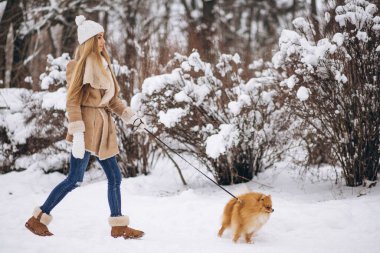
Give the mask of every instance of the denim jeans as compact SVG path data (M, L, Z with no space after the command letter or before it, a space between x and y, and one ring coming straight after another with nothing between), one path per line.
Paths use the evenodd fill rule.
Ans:
M54 188L48 197L45 202L40 208L44 213L49 214L56 205L71 191L77 187L82 183L85 171L88 164L91 153L86 151L83 159L77 159L71 153L70 164L70 168L69 173L66 179L64 180ZM108 201L111 213L111 217L120 216L122 215L121 210L121 195L120 190L121 178L121 174L115 156L104 160L101 160L97 157L98 162L100 163L104 171L108 180Z

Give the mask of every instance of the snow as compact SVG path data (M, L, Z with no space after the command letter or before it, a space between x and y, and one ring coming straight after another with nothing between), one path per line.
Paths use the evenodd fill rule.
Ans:
M121 75L129 76L131 72L128 67L129 66L124 65L120 65L118 61L114 59L113 59L112 63L112 67L114 72L116 76L123 76Z
M234 125L230 124L222 124L219 126L220 132L207 138L206 143L206 153L209 157L213 158L217 158L222 154L223 154L232 147L236 145L238 141L239 134L239 130Z
M339 71L336 71L335 74L335 80L337 80L339 82L346 83L348 80L346 76Z
M28 83L32 84L33 82L32 76L26 76L24 79L25 82Z
M339 46L343 45L344 39L345 39L343 34L341 33L335 33L332 39L333 43L334 42Z
M375 4L368 4L365 9L366 12L372 15L374 15L377 11L378 8L377 8Z
M69 159L69 153L63 148L61 153L52 155L51 153L51 149L47 148L41 152L29 155L22 156L16 160L15 165L15 169L18 170L33 169L37 169L42 170L46 172L51 172L59 170L68 163ZM67 147L67 142L66 144L64 139L60 143L60 147Z
M4 125L8 131L8 136L12 136L12 141L13 141L18 144L25 144L27 139L30 137L32 132L33 132L33 128L28 125L27 127L25 124L24 113L20 112L12 114L10 114L4 116L4 120L5 124Z
M33 132L33 124L36 119L32 119L29 124L25 124L25 100L32 96L32 91L25 89L17 89L11 88L9 89L1 89L1 97L2 106L9 106L9 110L0 110L0 126L5 128L7 133L7 137L15 144L25 144L27 140Z
M175 101L178 102L191 102L191 98L188 96L187 95L184 91L179 91L181 92L176 93L174 96Z
M298 77L297 79L296 75L293 75L288 78L280 82L281 87L282 86L286 86L290 89L294 89L293 88L298 81Z
M275 3L276 3L276 7L280 9L287 9L291 7L293 3L291 1L285 0L276 0Z
M328 39L320 39L315 46L315 43L303 37L294 31L284 29L281 34L279 41L280 50L272 58L272 62L275 68L282 66L287 59L294 54L301 54L301 60L304 64L315 67L318 63L320 59L324 58L326 53L333 53L336 49L336 45L331 44Z
M20 89L8 88L4 88L0 90L0 106L9 106L10 108L10 112L15 112L22 111L24 108L23 98L32 96L32 91L27 89L22 88ZM4 111L0 111L0 113L4 113Z
M244 106L248 106L251 105L251 99L248 95L244 94L242 94L238 96L238 101L231 101L228 105L228 107L231 113L235 115L239 115L241 111L241 110Z
M377 10L376 5L370 4L366 1L346 1L346 5L337 7L336 10L337 15L335 17L335 21L338 22L341 27L346 26L350 23L356 27L359 31L366 23L370 22Z
M281 35L279 39L279 43L280 51L276 53L275 54L272 58L272 64L273 62L275 68L280 68L278 67L282 66L287 56L292 54L295 53L296 49L294 45L295 45L299 44L299 41L301 37L297 32L285 29L281 31Z
M249 63L249 69L254 70L262 68L264 66L264 62L263 59L261 59L253 61L250 65Z
M159 93L161 90L165 88L165 84L167 83L171 83L175 82L179 79L178 70L174 70L171 74L165 74L157 76L150 77L145 79L142 85L142 93L146 94L151 95L155 93Z
M6 7L7 1L3 1L1 2L0 3L0 20L1 20L4 13Z
M302 101L306 101L309 97L309 90L303 86L302 86L298 89L297 94L297 98Z
M200 58L200 56L198 52L194 52L190 54L187 61L188 61L189 65L193 68L195 72L198 72L200 70L204 71L206 74L206 70L207 68L210 72L209 68L211 68L205 64Z
M201 85L193 84L192 89L193 87L193 92L195 96L196 102L195 104L198 105L202 104L203 101L210 92L211 91L207 84Z
M70 60L70 57L68 53L63 53L60 57L54 58L50 53L47 57L47 62L49 66L47 68L47 73L42 73L40 76L41 83L40 85L43 90L44 90L48 89L50 85L62 85L65 83L66 79L66 68L67 64Z
M184 71L188 72L191 71L191 67L189 63L190 62L185 61L181 63L181 67Z
M359 38L357 39L362 41L364 42L368 42L368 38L369 40L367 33L365 32L358 31L356 37Z
M181 118L187 114L187 111L181 108L171 108L173 109L168 109L167 112L160 111L158 115L159 119L159 123L160 122L166 126L168 128L174 127L176 123L180 122Z
M240 64L241 63L241 59L239 55L240 54L235 53L232 59L233 59L233 60L236 64Z
M193 19L200 19L198 18L202 17L202 13L197 9L195 9L191 11L191 14L190 14Z
M312 36L313 33L311 29L312 29L311 24L310 24L302 17L298 17L292 21L292 23L296 29L297 29L303 32L308 36Z
M325 12L325 16L324 17L327 24L330 20L331 18L331 16L329 12Z
M219 63L215 65L217 66L216 67L223 78L226 74L232 71L233 69L231 64L229 63L233 62L236 64L240 64L241 62L240 56L236 53L233 56L228 54L222 54L219 59Z
M376 24L372 26L372 30L376 32L380 32L380 24Z
M42 108L47 109L66 110L66 88L59 88L57 91L53 92L47 92L43 97Z
M130 217L131 226L143 230L146 234L142 239L134 240L115 239L110 236L110 229L107 222L109 212L107 200L107 184L103 172L97 173L91 170L86 172L83 184L68 195L52 212L53 220L49 228L55 235L51 237L38 237L28 231L23 225L30 216L34 207L44 201L54 186L63 180L64 176L58 172L45 175L38 169L10 173L0 176L0 184L2 188L0 195L0 219L2 225L0 228L1 252L59 253L74 252L90 253L111 252L149 252L184 253L203 252L238 253L252 252L259 253L283 253L342 252L349 253L360 252L373 253L378 252L378 239L380 235L380 220L378 216L380 209L380 189L376 187L366 190L366 195L358 198L359 193L363 188L349 188L333 184L332 167L322 167L306 174L294 169L289 169L289 164L281 163L259 175L250 183L225 187L236 194L250 190L272 195L274 212L267 223L254 238L254 244L246 244L242 239L236 244L232 242L231 232L227 231L222 238L217 237L224 206L230 198L225 192L218 188L193 169L182 166L189 187L183 187L173 166L167 161L161 161L152 171L151 175L125 179L121 183L123 212ZM256 182L271 186L272 188L260 185ZM304 175L305 181L301 180L300 174Z

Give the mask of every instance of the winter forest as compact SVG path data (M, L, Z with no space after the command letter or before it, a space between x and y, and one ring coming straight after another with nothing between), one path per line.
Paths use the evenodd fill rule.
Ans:
M380 162L380 0L102 0L0 0L0 189L0 221L0 247L6 252L97 252L120 251L157 252L158 247L164 252L308 252L378 252L380 245L380 191L378 186ZM26 230L24 224L35 206L42 203L53 188L66 177L70 169L71 144L65 141L68 124L66 109L67 83L66 68L78 45L76 18L79 14L104 26L104 36L114 72L121 89L119 98L139 116L143 117L151 133L136 131L113 114L120 153L116 157L123 179L121 185L123 208L129 214L132 224L144 229L146 234L141 240L124 241L110 237L106 220L108 213L106 176L94 156L90 158L83 184L68 195L53 212L54 220L49 228L54 229L55 237L39 238ZM268 222L253 238L254 243L248 245L243 240L233 243L230 234L217 238L224 206L231 197L196 170L193 166L235 195L251 191L271 194L274 210Z

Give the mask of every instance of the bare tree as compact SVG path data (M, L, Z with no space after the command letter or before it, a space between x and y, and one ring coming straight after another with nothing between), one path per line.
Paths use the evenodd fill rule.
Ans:
M198 1L192 0L180 0L185 10L186 19L188 23L187 27L188 45L188 54L195 48L208 62L215 62L217 57L217 50L215 42L216 27L215 23L216 19L215 12L214 8L217 2L216 0L202 0L201 4L203 5L199 6Z

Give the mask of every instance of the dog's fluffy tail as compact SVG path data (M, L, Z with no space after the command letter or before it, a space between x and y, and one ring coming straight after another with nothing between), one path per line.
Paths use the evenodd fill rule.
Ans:
M235 196L242 195L247 193L252 192L252 191L248 185L246 184L240 184L235 187L234 187L233 191L232 191Z
M223 219L222 222L223 226L228 227L231 225L231 221L233 208L237 201L236 199L231 199L227 204L224 209Z

